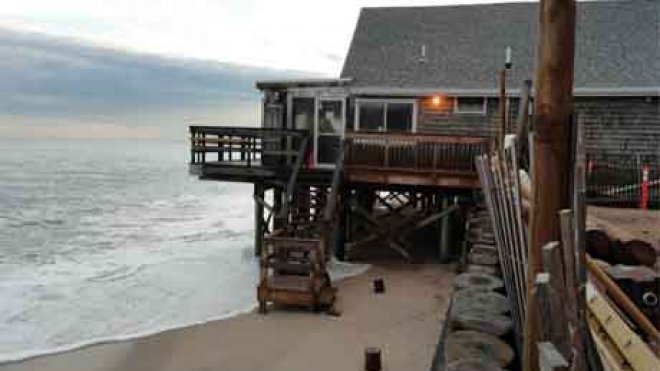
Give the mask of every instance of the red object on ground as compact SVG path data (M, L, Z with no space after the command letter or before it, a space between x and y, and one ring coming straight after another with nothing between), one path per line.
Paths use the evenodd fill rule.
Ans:
M642 170L642 178L641 199L640 206L643 210L648 208L648 200L649 194L648 196L649 180L649 169L648 165L643 165Z

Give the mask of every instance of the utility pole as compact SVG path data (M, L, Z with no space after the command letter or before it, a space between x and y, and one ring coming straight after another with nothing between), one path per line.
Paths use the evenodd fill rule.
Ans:
M533 145L533 178L532 213L530 227L530 242L528 254L530 289L535 275L543 270L542 246L551 241L560 241L560 221L558 215L560 210L571 207L570 193L572 168L570 161L572 146L574 61L575 37L575 0L541 0L539 6L539 25L538 54L536 77L536 91L534 104L535 122L535 137ZM538 355L536 351L536 342L538 338L538 321L535 304L531 304L526 311L523 369L531 371L538 370ZM534 303L528 292L528 303Z

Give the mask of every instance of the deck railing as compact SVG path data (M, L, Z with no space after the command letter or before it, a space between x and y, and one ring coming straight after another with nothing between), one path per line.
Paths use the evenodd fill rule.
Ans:
M475 172L474 157L488 151L489 139L481 137L463 137L400 133L363 133L353 132L346 135L347 142L345 165L352 168L367 168L371 169L428 172L454 171L463 172Z
M295 164L301 148L308 138L308 132L303 130L276 129L265 128L226 127L208 126L190 126L191 144L190 164L207 164L250 167L256 166L267 167L277 167Z

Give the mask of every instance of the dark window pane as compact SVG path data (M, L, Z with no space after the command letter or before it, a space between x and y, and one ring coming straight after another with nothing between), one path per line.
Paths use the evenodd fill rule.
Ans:
M376 131L383 130L384 126L383 103L363 102L359 104L359 130L368 131Z
M407 132L412 131L413 105L409 103L387 103L387 127L388 131L395 132Z
M476 97L462 97L457 99L457 107L459 113L484 113L484 98Z
M354 122L355 104L353 99L348 99L347 97L346 102L346 120L345 124L346 126L345 130L354 130Z
M340 142L340 138L336 136L318 136L318 163L327 163L334 164L336 159L339 147Z
M314 123L314 98L293 98L293 121L295 129L303 129L312 130Z

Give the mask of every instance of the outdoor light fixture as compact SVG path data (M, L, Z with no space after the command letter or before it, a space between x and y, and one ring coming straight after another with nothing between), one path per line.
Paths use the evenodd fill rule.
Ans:
M436 107L439 107L441 105L442 99L440 96L433 96L431 100L432 105Z

